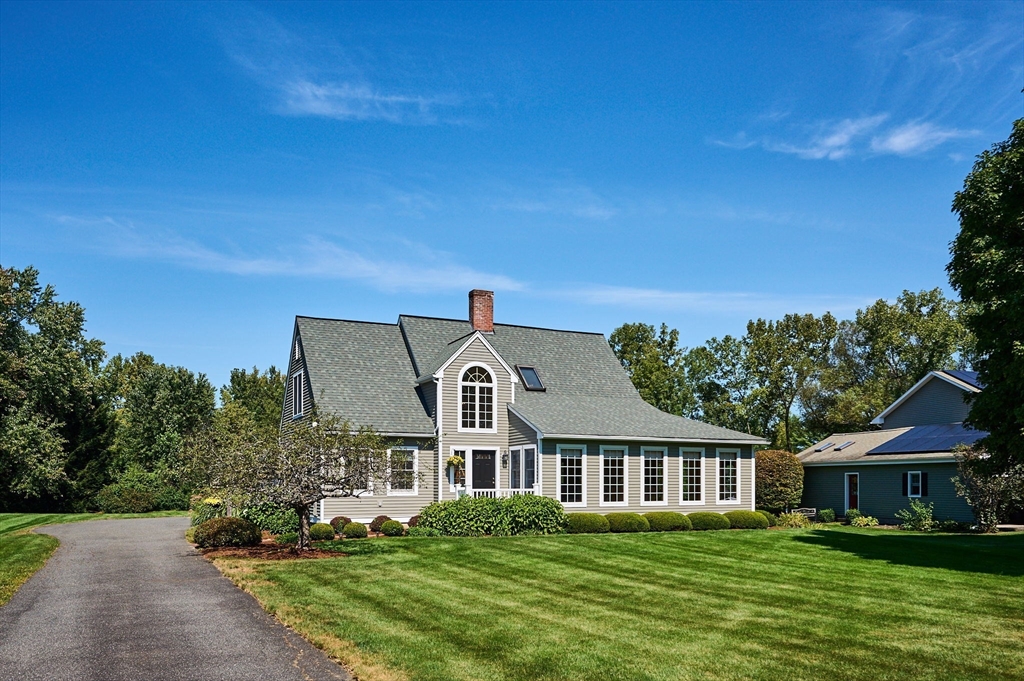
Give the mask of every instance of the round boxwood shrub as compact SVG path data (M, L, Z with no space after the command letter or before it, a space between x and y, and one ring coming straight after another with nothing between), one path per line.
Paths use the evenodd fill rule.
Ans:
M367 530L366 526L358 522L350 522L343 527L343 536L347 539L367 538Z
M392 519L386 515L379 515L373 519L369 525L370 530L376 533L380 533L382 524Z
M687 515L691 522L693 530L723 530L728 529L732 526L729 520L725 515L715 512L694 512Z
M568 526L567 531L571 534L594 533L607 533L610 529L610 524L606 517L597 513L571 513L567 515Z
M236 517L222 517L209 520L196 527L193 539L199 548L233 546L254 546L260 544L262 539L262 534L260 530L255 524L248 520Z
M419 524L420 516L419 514L411 516L407 524L409 528L415 527Z
M646 532L650 530L650 525L647 519L637 513L625 512L619 513L611 513L606 515L611 532L615 533L638 532Z
M664 512L650 512L643 515L649 522L650 530L659 532L668 531L673 531L692 530L692 525L690 521L684 514L677 512L666 511Z
M791 452L779 450L764 450L756 453L755 475L756 479L756 498L763 507L777 512L783 509L798 506L802 498L804 477L804 469L798 458Z
M404 533L404 529L403 524L395 520L388 520L381 525L381 532L386 536L391 537L402 536Z
M731 528L738 529L766 529L769 527L768 520L761 514L754 511L744 510L727 511L724 515L729 521Z
M768 511L764 510L757 510L756 512L764 516L768 522L769 527L773 527L777 525L778 519L776 515Z
M862 514L859 510L855 509L850 509L846 511L845 518L847 523L851 524L856 519L862 516Z
M418 526L432 528L447 536L479 536L496 534L501 521L501 499L465 496L457 499L431 503L422 509Z
M834 510L829 508L818 511L818 518L821 522L826 523L833 523L836 519L836 515Z
M349 518L344 516L336 516L330 520L329 524L334 528L337 533L341 533L345 525L353 521Z
M335 536L335 530L329 523L315 523L310 527L309 532L310 539L313 541L334 540Z

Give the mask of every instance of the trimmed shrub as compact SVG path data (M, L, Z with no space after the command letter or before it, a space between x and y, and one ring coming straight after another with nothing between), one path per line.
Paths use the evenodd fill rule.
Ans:
M801 528L810 526L810 521L806 516L800 513L792 512L780 514L778 517L778 524L780 527L793 528Z
M380 533L382 524L392 519L386 515L379 515L373 519L369 525L370 530L376 533Z
M233 546L254 546L260 544L262 539L262 533L254 523L245 519L236 517L224 517L209 520L196 527L194 534L194 541L199 548Z
M850 509L846 511L845 518L846 522L852 525L854 520L855 520L863 515L859 510L855 509Z
M556 500L545 496L522 494L500 500L498 521L492 534L509 535L538 534L560 534L566 531L567 521L565 512L561 504Z
M215 497L200 498L202 497L194 497L192 501L191 510L191 526L197 526L213 518L222 517L225 515L225 508L222 500Z
M299 537L297 532L288 532L275 537L275 543L285 545L290 545L297 544Z
M410 529L418 525L420 518L419 514L411 516L407 524Z
M316 523L310 526L309 533L310 539L313 541L334 540L335 536L335 530L329 523Z
M850 522L851 526L856 527L873 527L879 524L877 519L871 516L863 515L859 515Z
M687 515L692 525L692 530L725 530L730 528L731 524L729 520L725 515L715 512L694 512Z
M567 514L568 525L567 530L569 534L601 533L605 533L609 532L610 528L609 522L605 516L597 513L584 513L571 513Z
M794 453L778 450L764 450L756 453L755 475L756 479L756 498L760 504L774 512L799 505L802 497L804 476L803 466Z
M391 537L402 536L405 530L402 524L395 520L388 520L382 524L380 531L386 536Z
M367 530L366 526L358 522L350 522L343 527L343 537L347 539L352 539L367 538Z
M555 534L564 532L567 522L564 510L559 502L547 497L532 495L518 495L510 498L464 497L454 500L431 503L421 511L417 526L430 527L447 536L517 535L524 534Z
M441 532L435 529L419 525L409 527L408 536L413 537L436 537L443 536Z
M764 510L757 510L756 512L764 516L768 522L769 527L773 527L777 525L778 519L776 515L768 511Z
M353 521L349 518L344 516L338 516L331 519L329 524L334 528L336 532L340 533L344 526Z
M162 510L183 510L189 508L188 496L166 483L163 476L158 473L151 473L138 466L130 466L115 482L100 489L95 496L95 503L100 510L107 513L143 513Z
M754 511L744 510L729 511L724 513L725 517L729 519L731 528L736 529L766 529L769 527L767 519L761 514Z
M239 512L238 516L249 520L262 530L266 530L275 536L299 530L300 519L293 509L280 507L273 504L260 504L244 508Z
M609 528L611 532L616 533L645 532L650 531L650 524L646 518L637 513L625 512L611 513L605 516L609 524Z
M680 531L692 529L692 523L684 514L676 512L667 511L665 512L651 512L643 514L643 517L647 519L650 527L650 531L658 532L669 531Z
M818 518L821 522L828 523L833 523L836 519L836 515L834 509L823 509L818 512Z

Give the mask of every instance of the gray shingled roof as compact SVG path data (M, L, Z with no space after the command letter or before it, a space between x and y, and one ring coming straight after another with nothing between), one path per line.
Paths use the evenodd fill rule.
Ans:
M298 317L296 321L301 338L310 386L316 405L335 413L356 425L371 426L383 433L433 434L433 421L426 412L416 389L416 377L398 325Z
M834 434L797 454L797 458L805 465L814 465L848 463L883 463L888 462L897 463L906 461L927 460L952 457L952 453L948 450L884 454L871 453L875 449L913 430L915 426L859 432ZM837 451L835 448L848 441L854 444ZM822 449L828 443L832 445Z

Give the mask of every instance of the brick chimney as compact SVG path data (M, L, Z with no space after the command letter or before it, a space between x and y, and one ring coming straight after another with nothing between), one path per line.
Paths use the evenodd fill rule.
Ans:
M478 331L486 333L493 333L494 329L493 320L493 299L494 295L493 291L474 289L469 292L469 320L474 331Z

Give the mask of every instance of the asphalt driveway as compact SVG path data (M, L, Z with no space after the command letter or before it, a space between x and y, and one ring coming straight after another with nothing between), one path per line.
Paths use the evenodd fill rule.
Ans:
M0 679L16 681L47 680L240 680L257 679L318 681L350 678L345 671L296 634L269 617L252 597L239 590L182 539L188 517L106 520L43 527L40 531L57 537L62 543L53 556L0 610Z

